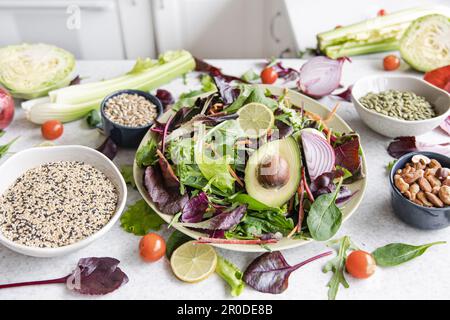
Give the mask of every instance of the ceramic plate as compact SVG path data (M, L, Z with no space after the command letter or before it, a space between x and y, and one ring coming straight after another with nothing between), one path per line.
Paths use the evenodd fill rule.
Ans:
M299 106L303 103L305 109L324 117L329 113L329 109L316 101L295 91L289 90L287 96L293 104ZM358 191L352 199L346 203L342 210L344 217L344 221L348 219L357 209L363 197L366 187L367 177L347 186L353 191ZM134 166L134 176L138 190L149 205L169 224L174 216L160 213L149 197L143 183L144 169L140 168L135 161ZM271 250L283 250L296 247L306 244L313 240L297 240L284 238L277 243L268 245ZM217 244L213 244L214 246L230 250L244 252L266 252L266 249L258 245ZM337 115L329 122L329 126L335 130L341 132L349 133L354 131ZM191 230L175 223L173 227L191 237L196 239L204 234ZM284 88L272 86L263 86L268 89L275 95L282 95ZM148 140L153 137L154 133L149 131L141 143L141 145L146 144ZM362 153L362 171L366 177L366 163L364 155ZM162 116L166 118L168 114Z

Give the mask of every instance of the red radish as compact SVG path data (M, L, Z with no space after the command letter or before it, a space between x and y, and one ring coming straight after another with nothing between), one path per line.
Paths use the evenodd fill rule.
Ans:
M332 171L335 165L335 153L333 147L321 136L317 134L306 131L301 132L302 143L306 161L308 172L311 180L314 180L318 177L324 173Z
M0 87L0 130L2 130L9 126L12 121L14 117L15 108L14 107L14 101L12 97L9 92L5 89Z

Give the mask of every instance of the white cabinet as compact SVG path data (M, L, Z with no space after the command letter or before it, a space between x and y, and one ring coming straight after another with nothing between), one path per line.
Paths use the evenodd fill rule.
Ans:
M114 59L135 58L139 56L155 56L150 0L28 0L0 0L0 46L22 43L42 42L56 45L66 49L75 54L76 58L89 59Z

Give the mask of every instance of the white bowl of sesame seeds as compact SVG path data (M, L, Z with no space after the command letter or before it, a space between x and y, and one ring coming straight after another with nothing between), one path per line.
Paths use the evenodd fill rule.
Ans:
M116 166L103 154L91 148L75 145L70 146L42 147L28 149L15 154L5 161L0 167L0 232L0 243L12 250L27 255L37 257L53 257L67 254L85 247L105 234L116 223L125 207L127 192L125 181Z

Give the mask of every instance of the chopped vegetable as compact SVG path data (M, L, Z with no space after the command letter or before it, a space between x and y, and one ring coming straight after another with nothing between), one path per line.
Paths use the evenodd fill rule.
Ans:
M450 64L450 18L439 14L432 14L420 18L414 21L405 32L400 41L400 51L403 59L416 70L426 72L441 67L445 66Z
M361 22L320 33L317 36L319 49L329 57L335 59L341 57L379 52L397 50L399 47L399 40L412 21L416 19L430 14L442 12L442 7L426 6L403 10L363 21Z
M0 87L0 130L2 130L6 128L10 125L13 120L15 111L14 101L10 93L5 89Z
M305 156L306 163L311 180L314 180L318 177L324 173L332 171L335 165L335 160L336 156L333 148L324 138L317 134L311 133L307 131L302 131L301 133L303 149Z
M383 64L384 70L389 71L397 70L399 68L400 64L400 59L395 55L387 55L383 60Z
M143 260L147 262L153 262L157 261L163 257L165 253L166 249L166 244L164 239L159 235L155 233L149 233L144 236L140 241L139 245L139 249L140 255Z
M26 111L27 117L31 122L40 124L51 119L56 119L62 122L68 122L79 119L84 116L90 111L94 109L98 109L103 98L112 92L124 89L136 89L147 91L156 88L193 69L195 65L194 59L188 51L170 51L161 55L158 60L144 59L146 60L138 59L133 69L126 74L115 78L98 82L86 83L49 92L50 99L44 100L31 101L22 105Z
M8 46L0 49L0 83L10 90L11 94L16 98L29 99L45 96L50 91L69 85L73 77L72 73L75 66L75 59L72 54L60 48L45 44L23 44L19 45Z
M42 135L45 139L50 140L55 140L59 138L63 133L64 128L63 125L60 121L56 120L49 120L42 124L41 129Z
M376 269L376 263L373 256L369 253L362 250L355 250L350 253L347 258L345 264L346 269L349 274L356 278L360 279L364 279L368 278L373 275Z
M134 204L128 207L128 208L123 214L120 219L121 223L121 227L126 231L134 234L140 236L146 235L150 230L158 231L165 222L159 216L156 212L149 207L145 200L141 199Z
M288 280L292 272L309 263L326 256L331 255L331 251L318 255L293 266L289 265L280 251L274 251L276 252L265 253L254 260L245 270L243 279L247 285L260 292L275 294L280 294L288 288Z
M315 98L320 98L330 94L340 86L343 65L347 58L340 58L335 60L322 56L314 57L309 60L301 67L298 85L298 89L306 94Z
M231 289L231 296L235 297L239 296L245 288L245 284L242 279L243 275L240 269L231 262L227 260L219 255L217 255L217 261L216 270L215 270L218 275L228 283Z
M395 243L387 245L383 247L376 249L372 254L376 261L377 265L386 267L399 265L422 255L429 248L435 245L441 244L445 244L445 241L441 241L417 246L399 243Z
M120 262L119 260L112 258L104 257L100 258L92 257L80 259L75 269L70 275L60 278L48 280L17 283L2 285L0 285L0 289L16 287L41 285L54 284L65 284L68 289L75 292L86 295L104 295L114 291L128 282L128 276L118 267L117 267Z
M424 76L424 80L450 93L450 65L446 65L448 66L441 67L427 72Z

